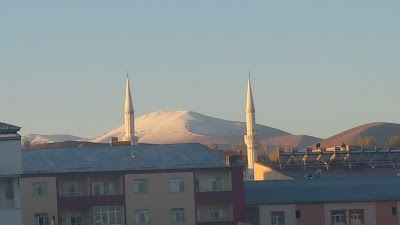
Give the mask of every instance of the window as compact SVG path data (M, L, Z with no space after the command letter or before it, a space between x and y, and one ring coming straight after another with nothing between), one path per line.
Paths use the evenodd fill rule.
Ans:
M134 193L146 193L147 191L147 179L134 179Z
M104 183L102 182L93 182L92 185L92 195L104 195Z
M135 213L135 222L139 224L148 223L149 223L149 210L147 209L142 209L140 210L136 210Z
M296 210L296 218L298 218L296 219L301 218L301 214L300 210Z
M397 215L397 207L392 207L392 215Z
M210 208L209 210L210 220L213 221L218 221L223 220L223 209L221 208Z
M14 190L13 183L12 179L8 180L7 183L5 192L5 196L7 200L14 199Z
M219 176L218 178L209 178L209 191L223 191L223 185L222 180Z
M69 225L81 225L82 223L81 217L77 216L72 216L70 217L70 221Z
M170 178L169 181L169 191L172 192L183 192L184 190L184 182L182 178Z
M48 213L36 213L35 215L34 213L35 221L35 225L49 225L49 219L50 221Z
M64 195L67 196L79 196L79 184L77 183L69 183L65 184L65 191Z
M331 213L332 225L342 225L346 224L346 219L345 212L346 214L345 210L335 210L331 211Z
M123 206L98 206L92 208L92 211L93 225L101 225L105 224L112 225L120 225L124 224L124 211Z
M183 222L185 221L185 217L184 208L171 208L171 222L178 223Z
M113 182L109 182L108 185L107 194L110 195L114 195L116 194L115 187L116 184Z
M284 225L284 212L271 212L271 224L274 225Z
M350 224L354 224L358 225L359 224L363 224L364 222L364 210L362 209L351 209L353 210L349 210L349 212Z
M45 182L34 182L32 183L33 189L33 196L47 196L47 183Z

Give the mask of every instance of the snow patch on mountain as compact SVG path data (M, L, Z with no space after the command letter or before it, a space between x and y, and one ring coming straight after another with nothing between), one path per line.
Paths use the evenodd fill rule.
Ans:
M245 123L241 122L231 121L215 118L190 111L159 111L144 115L136 119L135 120L136 134L139 138L139 143L165 144L178 143L188 143L192 142L201 143L223 143L242 142L245 129ZM257 125L258 135L260 139L269 138L282 135L287 135L288 133L280 130L261 125ZM122 137L124 134L124 127L123 125L103 135L92 140L94 142L110 142L111 137Z
M64 134L45 135L39 134L27 134L22 136L21 142L24 143L27 141L28 141L32 144L36 144L51 143L55 142L74 141L83 140L83 138L77 136Z

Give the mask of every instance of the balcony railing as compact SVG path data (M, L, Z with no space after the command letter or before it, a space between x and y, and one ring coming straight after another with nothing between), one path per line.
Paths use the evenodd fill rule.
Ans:
M106 192L94 193L90 194L89 192L66 192L60 193L59 197L68 197L85 196L105 196L122 195L113 191L111 192Z
M59 225L85 225L85 223L62 223Z
M235 225L238 224L233 221L226 221L228 220L222 221L222 220L220 221L198 221L197 224L200 225Z
M195 193L196 201L198 203L213 203L230 202L235 198L234 193L231 191L222 191L218 192L199 192Z
M93 195L91 196L74 196L62 197L58 197L58 206L62 208L89 208L95 206L119 205L124 205L124 201L125 201L124 195Z

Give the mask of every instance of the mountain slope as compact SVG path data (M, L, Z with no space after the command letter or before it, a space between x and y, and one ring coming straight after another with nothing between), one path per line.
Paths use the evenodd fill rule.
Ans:
M343 143L351 145L357 145L357 142L360 137L374 136L376 143L376 145L381 146L385 144L389 138L393 135L400 135L400 124L388 123L378 122L370 123L366 124L350 129L328 138L324 140L320 141L321 146L331 147L329 146L338 146ZM309 147L313 147L316 145L312 145Z
M78 140L82 140L83 138L72 135L62 134L47 135L35 134L26 134L28 135L23 135L22 138L21 142L24 143L27 141L28 141L32 144L39 144L57 142L71 141Z
M308 146L317 142L320 142L322 139L316 137L305 135L285 135L281 136L273 137L272 138L261 140L261 145L281 146L285 148L295 147L299 149L302 149Z
M136 119L135 120L135 125L140 144L141 143L163 144L178 143L188 143L192 142L199 143L222 143L230 144L233 142L240 143L243 139L245 127L245 123L225 120L211 117L194 112L188 111L160 111L144 115ZM288 133L280 130L261 125L257 125L258 135L260 139L264 139L284 135L288 135ZM111 137L123 137L124 129L123 125L103 135L92 140L94 142L109 142Z

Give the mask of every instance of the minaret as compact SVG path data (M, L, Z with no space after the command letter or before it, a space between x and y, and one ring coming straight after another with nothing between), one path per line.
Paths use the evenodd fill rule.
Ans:
M125 103L125 130L123 140L126 141L130 141L132 146L133 145L137 145L138 143L138 139L135 135L134 117L134 113L131 95L130 88L128 73L127 74L126 90Z
M255 111L252 93L250 79L250 73L249 76L247 84L247 88L246 111L246 133L244 136L244 140L247 147L247 169L246 180L254 180L254 161L256 160L257 150L258 145L257 140L255 125L256 125L255 120Z

